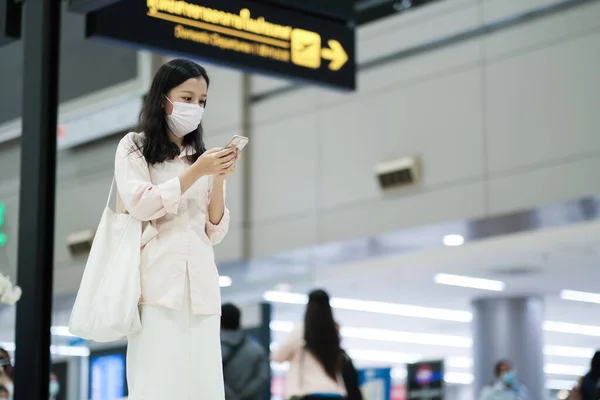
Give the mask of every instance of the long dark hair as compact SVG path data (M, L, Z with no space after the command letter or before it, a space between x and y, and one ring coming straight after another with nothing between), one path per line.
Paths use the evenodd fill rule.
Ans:
M181 153L179 147L169 139L167 122L165 112L162 106L166 95L174 88L193 78L204 78L208 87L209 78L205 68L192 61L184 59L175 59L161 66L155 76L149 92L146 96L139 118L138 132L144 132L144 136L136 144L148 164L155 164L174 159ZM203 140L203 129L201 123L196 130L186 135L183 139L184 148L189 148L193 150L189 161L193 162L206 150Z
M338 327L334 320L332 310L329 301L329 296L324 290L315 290L310 293L306 310L304 325L304 337L306 349L312 353L321 364L328 376L336 381L341 369L342 352L340 346L340 337Z
M0 348L0 359L1 359L7 364L2 366L4 370L4 371L8 377L12 380L14 379L14 371L12 366L11 359L9 354L4 348Z

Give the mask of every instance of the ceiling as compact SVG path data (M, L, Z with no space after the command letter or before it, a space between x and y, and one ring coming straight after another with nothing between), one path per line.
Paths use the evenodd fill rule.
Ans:
M600 348L600 323L586 335L557 332L556 322L591 325L600 320L600 305L562 300L559 295L562 289L595 292L600 278L600 222L593 222L478 241L458 247L440 247L430 250L351 263L314 271L312 283L302 282L280 282L274 290L289 290L294 293L305 293L313 287L323 287L346 308L349 299L383 302L372 307L377 311L391 307L388 303L470 312L473 298L495 296L541 295L545 299L547 328L545 336L547 370L550 386L556 388L569 387L587 368L593 349ZM341 326L346 328L349 336L344 341L345 347L355 354L358 365L401 365L405 362L420 358L427 359L446 358L449 372L454 373L454 382L469 381L471 353L469 343L471 335L470 323L359 311L337 308L334 313ZM438 273L444 273L498 280L505 282L504 292L495 292L436 284L433 277ZM303 305L274 302L274 341L281 340L290 324L302 319ZM390 334L391 340L374 340L369 336ZM285 293L277 292L274 297L285 297ZM354 328L368 328L365 333ZM420 344L413 341L438 344ZM427 337L433 334L442 336Z

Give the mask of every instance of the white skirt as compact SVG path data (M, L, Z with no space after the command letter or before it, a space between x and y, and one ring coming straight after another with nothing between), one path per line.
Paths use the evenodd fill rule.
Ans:
M128 338L127 361L127 377L129 393L128 400L224 400L224 390L220 338L220 315L194 315L191 310L189 290L189 278L186 278L185 296L188 300L183 302L182 308L178 311L166 308L146 305L140 306L142 331Z

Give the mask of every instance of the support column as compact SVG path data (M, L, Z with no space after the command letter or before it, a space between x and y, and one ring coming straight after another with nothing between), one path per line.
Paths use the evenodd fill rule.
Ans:
M495 379L493 368L496 362L504 359L509 360L516 369L519 380L526 386L530 393L531 400L543 400L547 398L545 386L543 343L543 330L544 308L543 300L538 297L519 297L515 298L491 298L477 299L473 301L474 314L473 319L473 329L474 387L477 398L483 387Z
M251 139L248 144L244 149L244 154L242 154L242 174L243 228L242 255L244 259L249 259L252 255L251 226L252 228L251 218L253 206L252 201L252 151L253 147L252 140L252 112L251 108L252 84L252 78L250 74L244 73L242 76L242 135Z
M22 125L19 230L18 251L18 283L23 291L22 299L17 303L15 369L16 374L14 400L47 400L49 391L50 349L50 334L52 303L54 248L55 195L57 126L61 0L32 0L23 3L23 42L24 52Z

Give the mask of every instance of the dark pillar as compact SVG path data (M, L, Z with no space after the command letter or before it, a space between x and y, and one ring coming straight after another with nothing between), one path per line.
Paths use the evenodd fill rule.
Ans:
M27 0L23 6L23 35L24 57L21 158L20 202L18 256L18 283L23 291L22 299L17 303L15 369L15 400L47 400L49 391L50 348L50 334L52 303L56 160L56 138L58 100L59 54L61 0Z

